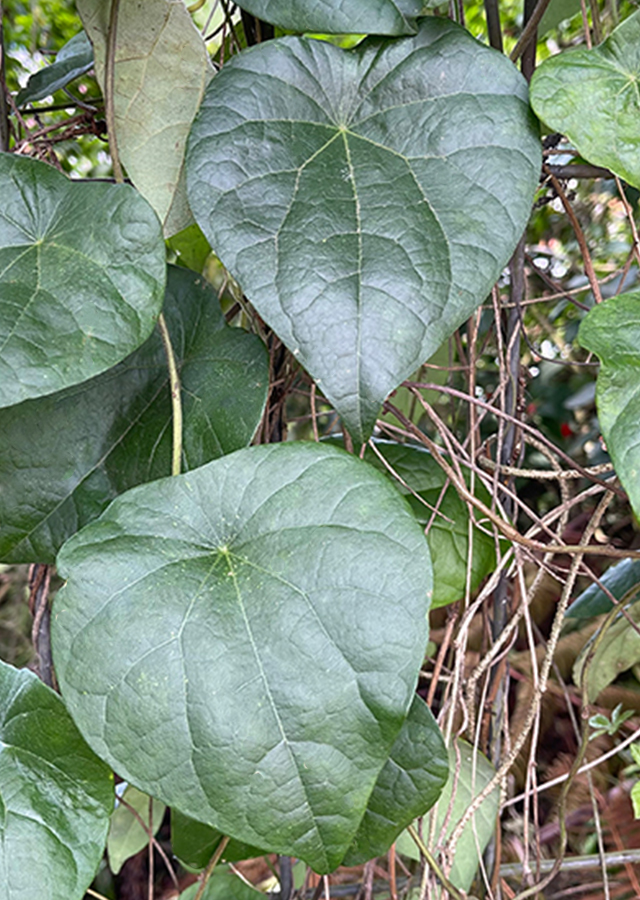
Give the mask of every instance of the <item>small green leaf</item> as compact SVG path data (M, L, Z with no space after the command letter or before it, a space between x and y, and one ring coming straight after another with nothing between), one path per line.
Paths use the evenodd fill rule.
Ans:
M631 754L636 765L640 766L640 744L636 743L632 743L630 747Z
M594 702L602 690L614 681L617 676L640 661L640 637L620 611L599 643L591 660L586 674L587 682L587 694L590 702ZM584 666L593 645L600 632L600 627L586 643L576 660L573 669L574 684L581 686L585 677ZM626 611L633 621L640 624L640 601L625 605Z
M34 103L51 95L91 69L93 65L93 49L85 32L82 31L70 39L59 51L54 62L37 71L29 77L27 84L16 96L16 106L22 107L29 103Z
M115 128L119 155L133 183L156 211L167 237L180 231L192 222L185 191L183 164L186 138L207 84L213 73L206 47L182 0L120 0L118 15L118 33L114 70ZM94 46L97 78L104 90L104 62L111 4L98 0L77 0L78 10Z
M457 741L460 754L459 771L456 761L456 753L454 747L449 750L450 775L437 806L435 834L438 838L447 818L446 838L450 837L456 826L475 798L493 778L495 770L488 760L481 753L475 753L472 746L463 741ZM497 786L481 804L465 827L458 843L450 875L451 882L461 890L469 891L479 864L479 854L483 853L495 829L499 809L500 791ZM397 851L414 859L420 859L419 851L408 833L404 832L396 843ZM451 814L447 815L453 792L454 796Z
M138 487L117 498L99 519L69 540L58 555L58 568L68 584L55 596L52 632L55 664L62 693L88 742L128 780L164 802L236 839L273 852L297 856L322 873L340 864L357 830L373 788L410 707L428 636L427 615L431 590L431 568L427 544L409 509L387 479L352 455L321 444L282 444L255 446L224 457L192 472Z
M441 794L449 773L449 757L436 721L422 698L416 695L404 724L393 746L389 759L382 770L369 800L366 811L352 845L343 861L343 865L352 866L385 854L400 832L416 818L429 810Z
M108 768L86 745L59 696L47 687L32 673L0 662L0 896L9 900L80 900L93 879L103 853L114 799L112 774Z
M589 726L595 730L588 740L592 740L604 734L613 736L618 731L622 724L634 715L634 710L622 711L622 704L618 704L612 712L610 721L605 715L599 713L594 715L589 718Z
M428 451L416 445L395 443L390 441L375 441L375 447L402 480L398 480L370 446L366 449L364 459L390 478L395 487L406 497L418 521L424 526L429 526L427 537L433 565L434 582L432 608L448 605L462 598L465 594L469 554L469 510L452 486L445 487L447 480L445 473ZM474 592L486 576L494 570L496 564L495 543L490 534L474 528L471 563L470 588ZM490 494L480 485L476 486L476 495L490 506Z
M0 411L0 560L15 562L53 562L62 543L81 527L95 519L117 495L138 484L167 475L171 470L171 406L166 355L157 330L139 350L108 373L63 392ZM180 371L183 408L183 468L192 469L249 443L260 421L268 390L268 361L263 343L255 336L225 325L215 291L202 279L185 269L169 267L164 312Z
M640 819L640 781L634 783L630 793L633 808L634 818Z
M198 274L202 274L206 260L211 255L211 249L206 239L198 226L194 223L171 238L167 242L169 249L175 253L177 257L176 263L192 270Z
M224 866L216 868L206 887L201 900L264 900L265 895L259 891L253 888ZM198 884L193 884L179 895L179 900L194 900L199 886Z
M640 156L638 152L638 120L640 116L640 98L637 87L640 76L640 12L636 12L618 26L602 44L590 50L584 47L567 50L541 63L531 79L531 103L537 115L552 129L566 135L584 158L593 163L610 169L636 187L640 187Z
M194 820L175 809L171 810L171 839L173 852L183 865L192 870L199 871L205 868L224 835L210 826ZM223 860L233 862L266 855L265 851L239 842L231 840L224 849Z
M367 40L351 50L342 50L326 42L292 37L265 42L233 57L211 81L188 140L187 181L191 210L213 249L263 317L312 376L358 442L369 437L385 397L424 362L484 300L519 239L527 221L540 170L540 144L537 126L529 108L526 82L511 63L445 18L424 18L415 37Z
M612 297L591 310L580 325L579 340L583 347L597 354L601 361L601 367L597 378L596 399L600 427L617 474L626 490L636 516L640 515L640 291L635 291Z
M74 183L47 164L13 154L0 153L0 403L3 408L33 397L48 395L88 379L113 366L147 340L162 306L166 278L165 249L156 215L136 190L126 184Z
M620 600L636 585L640 584L640 560L625 559L614 565L610 566L600 578L602 585L607 588L616 599ZM611 601L600 585L593 583L577 597L565 613L567 618L587 619L607 613L612 609Z
M124 791L123 798L131 808L136 811L144 823L144 826L127 806L120 802L112 814L107 842L107 848L110 870L117 875L127 860L148 845L148 836L149 820L150 797L129 784ZM153 835L157 834L162 822L166 808L164 804L154 799L152 803L152 819Z
M238 5L247 11L264 20L285 29L300 32L400 35L414 34L417 29L416 17L424 14L431 7L437 5L437 0L426 2L422 0L325 0L321 3L311 3L307 0L242 0Z

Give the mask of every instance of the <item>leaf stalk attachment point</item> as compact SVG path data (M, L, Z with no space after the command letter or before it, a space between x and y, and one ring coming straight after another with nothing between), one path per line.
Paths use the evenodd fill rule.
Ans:
M120 161L117 143L115 124L115 95L114 91L115 59L117 43L117 26L120 0L112 0L108 32L105 65L105 114L114 175L116 183L124 183L124 176Z

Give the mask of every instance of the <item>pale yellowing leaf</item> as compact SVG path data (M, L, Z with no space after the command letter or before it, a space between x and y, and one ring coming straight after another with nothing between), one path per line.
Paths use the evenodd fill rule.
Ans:
M118 13L117 46L114 74L114 91L116 138L120 159L133 183L154 208L168 237L186 227L192 221L184 186L183 163L186 138L208 82L213 72L203 39L196 29L182 0L121 0ZM78 0L77 7L94 48L97 77L104 90L105 58L110 6L102 0Z

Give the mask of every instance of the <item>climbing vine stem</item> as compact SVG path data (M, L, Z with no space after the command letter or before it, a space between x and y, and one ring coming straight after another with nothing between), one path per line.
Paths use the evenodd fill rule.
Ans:
M180 379L176 360L171 340L164 316L161 312L158 321L158 327L161 335L169 370L173 433L171 475L178 475L181 471L183 417L182 412Z

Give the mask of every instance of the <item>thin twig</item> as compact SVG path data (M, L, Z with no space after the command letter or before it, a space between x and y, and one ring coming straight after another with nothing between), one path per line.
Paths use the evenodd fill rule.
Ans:
M202 900L207 884L224 852L229 841L229 837L226 836L222 838L215 851L202 876L201 882L197 892L193 900Z
M519 424L523 431L528 433L545 445L557 456L588 479L608 490L611 490L624 501L628 501L628 497L625 491L620 486L606 482L595 475L589 474L589 470L579 464L537 429L526 422L520 422ZM509 421L510 416L502 410L494 405L446 385L440 385L433 383L403 382L405 386L412 386L419 389L444 393L476 405L496 416Z
M118 802L124 806L135 818L149 837L155 849L162 859L167 869L169 875L176 888L179 889L179 882L175 871L162 846L152 833L140 814L124 797L118 797Z
M640 265L640 239L636 225L632 208L628 200L621 181L616 174L615 180L618 191L626 212L633 238L633 251L637 261Z
M568 841L566 822L566 804L569 790L575 778L585 756L589 741L587 674L596 650L607 631L603 626L590 648L582 670L583 731L581 743L575 756L567 779L563 785L558 802L558 817L560 832L560 847L551 870L541 881L516 895L516 900L524 900L539 893L554 879L561 868ZM556 612L541 673L541 690L545 689L563 622L566 609L578 574L581 558L577 557L572 560L571 565ZM598 527L613 497L610 491L601 500L589 521L584 533L588 540ZM608 614L612 623L617 609Z
M589 544L546 544L540 541L524 537L514 526L488 507L477 497L469 491L463 478L459 477L451 465L445 460L441 449L426 435L417 428L397 409L387 402L385 405L413 434L420 441L430 450L434 458L453 483L460 496L477 508L487 518L496 525L503 535L513 542L521 545L534 552L564 554L581 557L586 554L621 559L633 558L640 559L640 551L626 550Z
M465 894L458 890L446 876L434 857L426 846L423 840L421 839L413 825L408 825L407 830L423 857L438 879L455 900L466 900Z
M589 250L581 227L570 203L560 183L550 170L548 166L543 165L543 170L550 180L561 202L570 221L580 248L584 263L584 269L593 292L596 304L601 303L603 299Z
M51 566L40 564L33 564L29 571L29 586L30 590L29 607L33 617L32 634L32 642L38 657L38 673L42 681L51 688L56 687L52 656L50 628L51 618L49 602L49 594L51 574Z
M520 38L511 53L510 58L512 62L516 62L522 55L530 43L536 35L538 26L549 4L550 0L539 0L533 13L527 23Z
M0 0L0 151L9 152L10 139L9 106L8 107L7 96L8 92L6 84L5 50L4 39L4 12L2 0Z
M149 820L147 832L148 838L148 900L154 900L154 856L153 851L154 847L153 842L153 798L149 795L148 804L148 814Z
M319 436L317 419L316 400L316 384L314 381L311 386L310 396L311 416L314 439L315 442L319 442Z
M592 854L583 856L569 857L564 860L561 868L563 872L580 872L599 868L601 862L599 854ZM620 851L613 851L605 854L606 865L611 868L622 866L628 863L635 864L640 863L640 849L628 849ZM501 866L500 873L503 878L519 878L522 873L522 863L508 863ZM554 859L544 859L539 862L541 874L549 873L554 865Z

